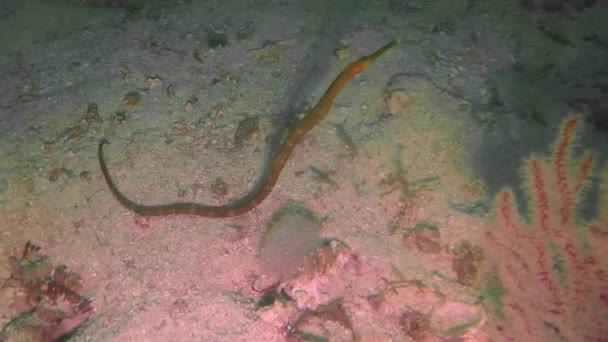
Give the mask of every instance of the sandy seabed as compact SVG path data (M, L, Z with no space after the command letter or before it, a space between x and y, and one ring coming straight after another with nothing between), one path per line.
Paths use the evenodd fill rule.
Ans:
M567 107L568 90L542 83L553 66L529 62L542 46L576 44L575 38L555 36L576 24L557 20L561 27L534 23L547 15L544 9L483 2L374 1L369 3L269 1L159 1L140 6L136 0L112 7L105 1L6 3L2 9L0 76L0 279L5 283L0 294L0 340L49 340L73 329L69 341L500 341L512 339L538 342L549 336L602 341L602 318L585 327L550 325L559 318L545 316L542 302L527 305L531 297L513 295L518 279L500 279L503 254L486 233L502 227L495 216L494 197L505 185L521 192L521 166L533 150L549 157L563 118L577 108ZM334 77L349 63L397 37L401 41L345 87L325 120L312 130L296 148L272 193L259 207L239 217L221 219L186 216L140 217L121 206L109 191L98 166L97 145L103 136L111 142L104 151L111 171L121 191L143 204L189 201L218 205L239 198L252 187L263 168L273 134L316 103ZM583 110L586 136L594 135L593 151L601 151L607 139ZM581 230L581 246L591 235L604 242L607 232L601 207L588 235ZM521 72L514 64L537 77L535 87L518 93ZM591 26L577 29L594 33L594 16L586 9L566 8ZM607 259L591 247L582 252L592 254L600 269ZM36 320L15 320L32 309ZM598 152L593 169L601 171L603 156ZM41 250L23 253L27 240ZM548 322L544 327L526 323L527 318ZM582 92L594 94L592 80ZM607 307L587 308L605 314ZM510 297L511 309L500 307ZM589 58L603 56L590 49ZM607 284L600 274L597 287ZM601 186L595 201L603 199ZM600 3L595 10L607 13Z

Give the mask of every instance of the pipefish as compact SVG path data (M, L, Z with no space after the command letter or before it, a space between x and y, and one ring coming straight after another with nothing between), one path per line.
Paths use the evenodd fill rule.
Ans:
M396 45L399 40L393 40L382 47L371 55L365 56L351 63L337 76L312 110L294 125L282 142L274 157L270 162L266 172L261 179L260 186L256 187L242 197L232 202L222 205L214 206L191 202L178 202L156 205L148 205L137 203L126 197L117 187L110 174L103 152L103 147L110 142L104 138L98 144L98 157L102 173L107 184L114 197L125 207L138 214L148 216L158 216L178 214L187 214L208 217L231 217L243 214L251 210L261 203L270 193L276 184L280 174L295 147L310 130L326 116L343 87L355 76L364 70L377 58Z

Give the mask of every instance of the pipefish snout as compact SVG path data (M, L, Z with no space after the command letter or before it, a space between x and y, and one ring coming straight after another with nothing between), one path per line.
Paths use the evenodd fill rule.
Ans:
M263 178L263 183L239 199L224 205L214 206L191 202L178 202L156 205L149 205L137 203L125 196L117 187L110 174L103 152L103 147L110 142L104 138L100 141L98 147L98 157L102 173L107 184L114 197L124 206L132 211L142 215L155 216L178 214L188 214L209 217L230 217L240 215L251 210L261 203L270 193L274 187L282 170L297 144L302 140L303 136L307 133L327 115L339 93L353 77L364 70L377 58L393 47L398 44L398 40L393 40L382 47L371 55L365 56L349 64L334 80L312 110L297 123L292 128L282 142L277 152L271 161Z

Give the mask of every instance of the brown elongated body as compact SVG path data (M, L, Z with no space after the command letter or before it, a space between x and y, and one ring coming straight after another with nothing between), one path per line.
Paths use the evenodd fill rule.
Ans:
M261 185L242 197L225 205L213 206L192 202L179 202L157 205L147 205L134 202L125 196L117 187L111 177L103 155L103 147L110 142L103 138L98 145L98 158L103 175L108 186L115 197L125 207L141 215L154 216L180 214L188 214L209 217L230 217L240 215L249 211L261 203L270 193L274 187L284 166L298 143L302 140L303 136L325 117L331 108L336 98L344 86L356 75L368 67L371 62L398 43L397 39L393 40L372 54L361 58L350 64L338 75L312 110L293 127L284 139L261 181Z

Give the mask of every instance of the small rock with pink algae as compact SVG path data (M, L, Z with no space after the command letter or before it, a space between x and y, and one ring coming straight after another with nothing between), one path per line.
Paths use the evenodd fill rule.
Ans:
M307 309L316 310L320 305L325 305L342 296L348 281L344 275L346 266L353 257L352 252L343 244L337 241L333 241L327 245L317 249L306 258L306 262L298 274L288 279L281 284L282 289L293 299L297 307L301 310Z
M483 251L480 246L473 245L467 241L463 241L454 249L454 258L452 263L452 267L457 277L459 283L470 286L474 284L479 278L484 258Z

